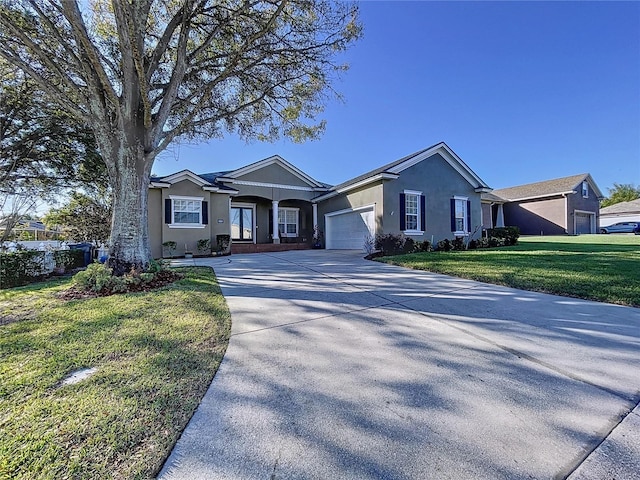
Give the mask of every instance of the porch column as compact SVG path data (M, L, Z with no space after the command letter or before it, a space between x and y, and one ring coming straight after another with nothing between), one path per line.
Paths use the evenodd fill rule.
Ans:
M318 214L317 205L318 204L314 203L312 205L312 220L313 224L312 226L314 230L318 224Z
M497 211L496 227L504 227L504 221L503 204L498 204Z
M273 225L273 234L272 236L274 244L279 244L280 240L278 226L278 207L279 201L273 199L272 203L272 207L273 217L272 221Z

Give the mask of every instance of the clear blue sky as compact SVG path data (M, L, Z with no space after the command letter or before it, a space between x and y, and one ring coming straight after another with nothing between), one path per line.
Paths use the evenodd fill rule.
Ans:
M196 145L182 144L174 147L157 159L153 172L162 176L186 168L198 173L232 169L277 154L320 181L336 184L443 140L484 180L495 189L576 174L590 172L605 196L614 182L640 184L640 2L389 2L369 1L359 3L365 36L343 56L352 67L335 87L345 96L345 102L331 102L326 109L327 130L320 140L300 145L287 141L247 144L232 136Z

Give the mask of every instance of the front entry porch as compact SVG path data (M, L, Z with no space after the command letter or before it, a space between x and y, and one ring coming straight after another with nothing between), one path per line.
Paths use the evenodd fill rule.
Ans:
M246 253L309 249L311 246L314 222L317 218L317 207L309 201L294 199L281 200L277 201L253 196L240 196L232 199L230 206L231 246L231 253Z

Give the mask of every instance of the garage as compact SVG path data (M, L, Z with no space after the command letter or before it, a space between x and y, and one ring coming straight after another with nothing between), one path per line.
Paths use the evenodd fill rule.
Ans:
M576 211L574 216L575 220L575 234L588 234L595 233L595 214L591 212L584 212Z
M326 235L326 249L334 249L363 250L365 238L370 235L375 235L375 224L374 205L364 207L334 212L325 215Z

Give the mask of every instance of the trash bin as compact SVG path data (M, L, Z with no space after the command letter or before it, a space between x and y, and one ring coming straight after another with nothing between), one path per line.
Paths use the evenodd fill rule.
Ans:
M89 242L81 242L83 243L70 244L68 245L69 249L74 250L83 250L83 258L84 256L83 262L85 267L92 263L92 254L93 244Z

